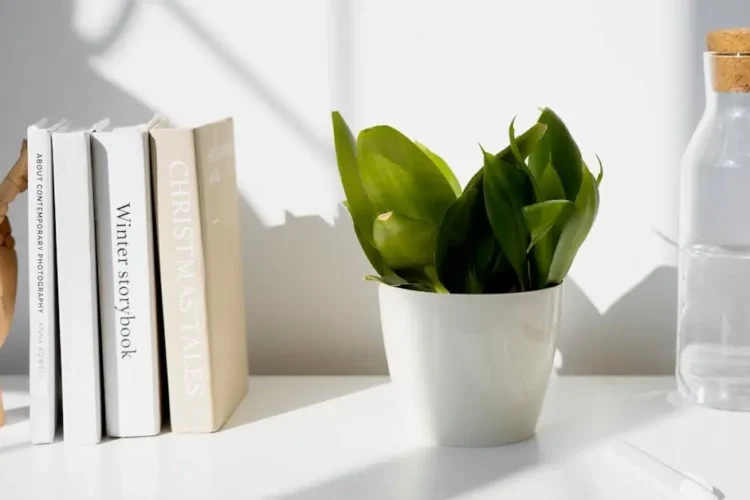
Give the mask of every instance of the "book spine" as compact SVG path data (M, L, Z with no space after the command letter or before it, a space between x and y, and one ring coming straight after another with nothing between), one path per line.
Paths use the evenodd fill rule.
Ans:
M209 350L212 372L215 424L220 428L247 393L247 336L240 236L239 214L234 151L233 122L230 118L195 128L196 169L200 203L204 258Z
M99 133L104 150L95 146L95 166L97 213L97 239L99 247L102 336L104 371L106 427L108 435L122 437L153 435L161 431L161 403L158 355L158 339L153 238L151 183L147 133L135 128Z
M212 432L215 428L208 346L204 266L193 134L191 130L157 130L152 131L156 188L156 205L158 224L158 242L165 343L168 377L171 423L173 432Z
M86 131L52 133L55 174L54 180L57 260L60 264L57 275L60 289L66 291L59 296L59 318L63 403L63 441L84 444L97 444L101 439L101 419L99 330L93 197L90 149L90 134Z
M57 369L56 350L57 321L55 257L52 151L50 132L44 129L29 127L27 135L28 146L29 186L28 206L29 278L30 383L31 405L30 413L31 425L31 441L35 444L51 443L54 439L57 421L57 404L56 373Z

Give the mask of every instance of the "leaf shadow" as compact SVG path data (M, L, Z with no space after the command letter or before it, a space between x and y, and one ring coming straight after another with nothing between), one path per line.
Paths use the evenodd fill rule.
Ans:
M111 36L93 44L81 39L73 28L75 2L68 0L49 2L42 0L4 3L0 20L0 65L13 70L7 75L0 125L0 166L10 167L17 157L21 139L26 136L26 127L46 116L50 122L65 118L78 125L90 125L106 116L116 125L146 121L153 111L146 104L102 78L91 66L89 57L108 50L131 21L136 2L129 2L123 9L115 24L109 28ZM25 245L28 240L27 217L27 194L22 194L10 206L9 215L17 245L19 280L14 321L4 349L0 350L0 373L28 373L28 260Z
M603 314L599 313L595 306L573 279L569 279L565 282L560 337L557 344L563 356L563 365L559 374L568 375L628 375L636 373L642 375L668 375L674 374L677 306L677 268L670 266L661 266L654 270L623 296Z
M486 448L418 447L406 452L280 496L285 500L309 500L335 498L377 499L384 498L407 498L417 500L442 500L459 497L500 483L512 476L534 469L542 470L551 464L557 464L565 471L567 461L576 459L590 447L613 439L639 427L670 416L674 410L666 400L663 392L653 390L650 384L644 383L635 392L592 397L590 390L553 391L545 405L557 410L553 416L540 422L536 436L530 440L512 445ZM581 498L595 498L597 494L592 491L590 497L581 491L587 484L577 480L575 492ZM582 413L597 414L597 418L581 419ZM332 445L331 456L335 456L336 448ZM491 496L489 490L485 490L486 496Z
M296 217L288 214L284 224L273 227L265 226L245 199L240 205L249 337L250 373L269 374L354 374L367 375L388 373L380 331L376 284L362 280L370 268L354 235L348 216L341 205L333 227L319 216Z

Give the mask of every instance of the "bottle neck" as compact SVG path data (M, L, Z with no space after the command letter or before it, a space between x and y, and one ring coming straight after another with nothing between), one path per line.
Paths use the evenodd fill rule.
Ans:
M742 110L746 111L750 110L750 92L718 92L709 86L706 91L706 108L711 111L718 112L722 112L730 110Z

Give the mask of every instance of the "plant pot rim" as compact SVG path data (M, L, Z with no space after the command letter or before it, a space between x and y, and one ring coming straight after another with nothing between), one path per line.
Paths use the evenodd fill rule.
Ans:
M520 292L482 294L456 293L443 293L429 292L418 290L411 290L381 283L378 284L381 289L390 289L395 293L428 295L438 297L444 297L447 301L451 296L460 298L476 297L478 301L482 297L499 299L505 297L530 297L541 294L548 293L561 288L565 282L565 279L560 283L546 288Z

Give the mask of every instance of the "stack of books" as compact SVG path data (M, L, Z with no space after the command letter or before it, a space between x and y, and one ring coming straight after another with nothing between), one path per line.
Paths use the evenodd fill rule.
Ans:
M214 432L224 424L247 391L246 323L243 286L232 119L227 119L195 128L172 128L157 118L146 124L110 129L105 121L88 128L76 128L65 122L48 127L41 123L28 128L29 182L30 377L32 442L37 444L53 442L61 403L63 441L98 444L104 434L115 437L150 436L161 432L167 400L172 432Z

